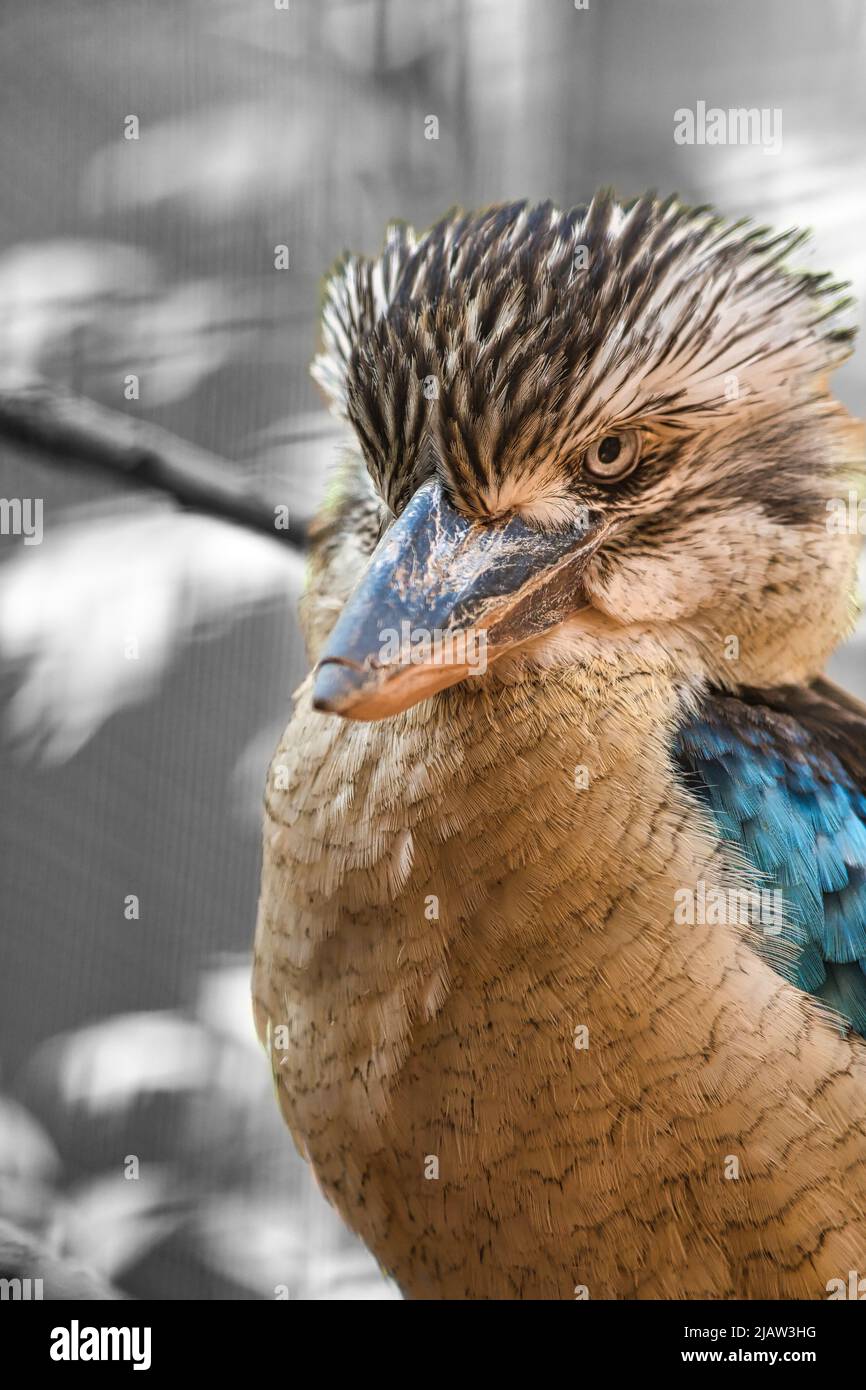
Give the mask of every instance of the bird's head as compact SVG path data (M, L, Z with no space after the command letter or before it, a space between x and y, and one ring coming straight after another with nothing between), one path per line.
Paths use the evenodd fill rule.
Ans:
M616 664L627 652L664 660L673 676L737 684L800 678L822 662L849 624L857 535L831 522L863 467L861 433L828 391L827 374L850 353L851 330L839 325L840 286L790 265L802 235L773 233L648 196L624 207L606 193L569 212L517 204L449 216L419 239L406 227L390 227L381 258L344 258L327 283L322 348L313 373L354 430L367 473L331 505L326 547L333 580L352 588L319 654L313 697L316 708L366 720L393 714L454 683L518 661Z

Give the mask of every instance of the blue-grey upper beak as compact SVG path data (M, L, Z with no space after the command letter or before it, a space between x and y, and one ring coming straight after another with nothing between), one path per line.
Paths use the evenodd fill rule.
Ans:
M380 541L361 580L348 599L320 657L314 681L314 708L363 720L388 716L471 674L480 674L505 649L542 633L584 605L579 575L607 531L600 513L587 511L578 525L568 530L543 532L515 516L484 522L467 518L451 504L437 478L424 483Z

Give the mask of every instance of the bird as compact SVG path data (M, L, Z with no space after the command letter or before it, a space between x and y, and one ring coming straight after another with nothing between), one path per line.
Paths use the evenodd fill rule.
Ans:
M268 771L252 995L281 1111L321 1190L409 1300L826 1299L866 1263L866 708L825 676L827 659L855 626L859 528L849 520L864 483L863 427L831 393L829 374L853 352L847 286L807 267L804 236L651 193L624 202L604 189L574 209L524 201L450 212L424 233L392 222L378 256L345 255L326 278L315 376L349 441L311 531L308 580L300 611L311 663Z

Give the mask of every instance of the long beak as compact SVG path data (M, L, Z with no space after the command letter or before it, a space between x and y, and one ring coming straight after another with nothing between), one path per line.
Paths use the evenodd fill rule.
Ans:
M452 506L435 478L421 487L378 545L361 580L349 598L320 656L313 687L313 708L368 721L391 715L470 675L479 674L506 649L548 630L584 604L579 577L607 531L600 514L589 512L573 530L544 533L515 517L485 523L468 519Z

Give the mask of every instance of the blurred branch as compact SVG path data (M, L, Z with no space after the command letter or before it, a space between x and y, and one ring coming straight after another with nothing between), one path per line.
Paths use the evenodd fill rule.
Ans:
M46 461L60 463L71 459L121 478L132 487L169 494L182 508L225 520L300 549L306 545L306 526L291 516L285 528L275 528L275 505L231 476L231 464L155 425L143 422L54 388L39 386L15 391L0 391L0 436L46 451Z

